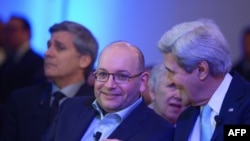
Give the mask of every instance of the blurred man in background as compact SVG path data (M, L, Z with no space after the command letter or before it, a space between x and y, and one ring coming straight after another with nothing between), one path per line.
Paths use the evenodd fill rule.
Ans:
M5 61L7 56L6 48L4 46L4 30L5 26L4 22L0 20L0 68Z
M80 24L69 21L65 21L54 25L49 29L51 36L47 44L48 48L45 54L44 72L46 76L50 81L50 82L23 88L16 91L12 94L7 104L6 113L4 119L4 124L0 136L0 140L7 141L40 141L41 137L55 117L59 108L64 101L75 96L94 96L94 90L93 85L90 85L87 81L89 75L93 68L94 63L96 59L98 51L98 44L95 38L87 28Z
M234 70L240 73L243 77L249 81L250 81L250 26L246 28L245 28L242 34L241 39L241 50L243 55L242 56L238 62L233 66L233 70Z
M31 85L38 82L45 81L45 77L43 73L43 65L44 61L43 58L33 51L30 43L31 37L31 26L27 19L23 17L19 16L12 16L9 20L6 25L4 35L5 33L5 41L6 48L8 52L8 57L7 59L0 69L0 102L5 103L9 96L12 91L25 86Z

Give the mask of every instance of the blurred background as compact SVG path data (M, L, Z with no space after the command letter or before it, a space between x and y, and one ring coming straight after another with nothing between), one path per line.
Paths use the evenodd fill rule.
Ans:
M234 62L238 61L242 53L240 50L240 39L242 30L247 26L250 25L250 7L250 0L242 0L238 1L234 0L202 0L204 1L198 0L0 0L0 20L7 21L10 15L15 14L24 15L31 22L32 28L32 48L42 56L43 56L49 36L48 28L55 23L65 20L70 20L78 22L89 28L96 37L100 46L100 50L109 43L115 40L127 40L137 45L142 50L145 55L146 61L146 65L152 65L162 61L162 55L157 49L157 43L162 34L176 24L186 21L195 20L199 18L211 18L217 23L226 37L233 51L233 55L232 57Z

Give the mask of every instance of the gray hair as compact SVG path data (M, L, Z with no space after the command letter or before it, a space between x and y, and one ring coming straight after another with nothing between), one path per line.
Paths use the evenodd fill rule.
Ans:
M195 21L187 22L182 23L175 26L164 34L161 38L158 43L158 49L163 53L172 53L177 59L178 65L182 67L185 71L190 73L198 66L199 62L203 61L207 62L211 71L210 72L212 76L216 76L224 74L230 71L232 66L231 53L230 48L225 38L219 28L214 22L213 20L207 19L200 19Z
M159 63L161 64L155 64L157 65L153 66L152 70L150 72L150 76L148 82L148 86L151 91L152 89L152 92L156 93L159 85L163 79L167 79L166 76L167 78L166 74L167 72L163 63Z
M98 51L98 43L96 39L91 32L91 31L82 25L74 22L69 21L65 21L60 23L55 24L51 27L50 27L49 31L51 34L55 32L64 31L71 33L73 36L73 43L76 49L80 54L85 55L90 55L90 56L92 60L91 64L86 69L86 74L84 75L88 76L91 71L92 71L95 61L97 57Z

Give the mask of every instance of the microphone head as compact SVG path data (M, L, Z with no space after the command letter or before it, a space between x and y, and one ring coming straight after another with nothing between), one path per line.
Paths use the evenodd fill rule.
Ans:
M100 137L101 139L102 133L98 131L97 131L94 135L95 141L99 141Z
M214 118L214 119L216 123L217 124L221 123L221 117L218 115L217 114Z

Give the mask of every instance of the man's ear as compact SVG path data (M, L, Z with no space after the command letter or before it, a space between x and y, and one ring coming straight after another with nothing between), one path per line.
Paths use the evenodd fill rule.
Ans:
M86 68L91 64L92 60L90 56L91 55L81 55L79 62L79 63L80 68Z
M203 61L199 63L198 68L198 74L201 80L204 80L207 76L209 72L209 66L207 62L205 61Z

